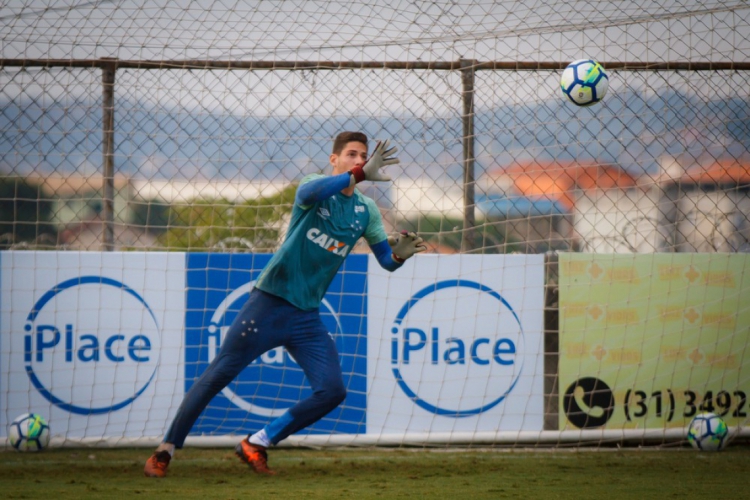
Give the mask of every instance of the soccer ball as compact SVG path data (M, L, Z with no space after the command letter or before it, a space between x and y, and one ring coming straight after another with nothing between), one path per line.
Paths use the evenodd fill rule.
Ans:
M10 424L8 434L11 446L20 451L40 451L48 446L50 438L50 429L45 419L38 414L28 413L18 417Z
M691 422L688 429L688 440L694 448L705 451L718 451L723 449L728 432L727 425L721 417L713 413L706 412L696 415Z
M589 106L598 102L605 96L609 86L608 76L603 67L596 61L589 59L582 59L571 62L565 69L562 74L561 81L561 88L564 94L574 103L579 106Z

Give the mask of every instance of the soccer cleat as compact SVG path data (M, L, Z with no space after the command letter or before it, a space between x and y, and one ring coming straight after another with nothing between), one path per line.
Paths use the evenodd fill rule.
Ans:
M272 475L276 473L268 467L267 460L267 453L265 447L260 446L249 443L245 438L236 446L235 451L236 455L244 462L250 466L256 473Z
M159 452L154 452L150 458L148 459L144 468L144 474L148 477L153 477L162 478L166 476L166 473L171 457L168 451L161 451Z

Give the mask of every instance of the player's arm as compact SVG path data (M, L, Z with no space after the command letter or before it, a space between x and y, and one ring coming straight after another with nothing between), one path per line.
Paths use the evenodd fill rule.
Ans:
M403 231L387 237L379 210L371 198L364 197L364 201L367 206L370 219L364 233L364 237L382 268L392 272L399 268L409 258L415 254L426 250L423 239L412 232Z
M380 242L370 246L370 247L379 263L381 267L391 272L392 272L401 267L403 263L395 260L392 256L392 251L387 239Z
M318 202L329 198L333 196L350 185L352 175L347 172L338 175L330 176L321 176L312 180L302 182L297 191L295 197L295 203L302 207L306 207Z
M386 239L370 246L380 265L385 269L392 272L401 267L406 260L416 254L426 250L423 239L412 232L403 231L390 236Z
M337 175L325 177L318 177L313 180L303 180L295 196L295 203L303 207L307 207L315 203L329 198L344 189L353 186L357 183L365 180L378 181L387 181L391 179L380 171L383 167L400 163L398 159L394 156L398 147L389 147L389 140L377 143L373 153L367 161L364 166L355 168L348 172Z
M391 249L391 258L396 262L401 264L417 253L427 250L423 239L414 232L403 230L397 233L394 233L388 236L387 241Z

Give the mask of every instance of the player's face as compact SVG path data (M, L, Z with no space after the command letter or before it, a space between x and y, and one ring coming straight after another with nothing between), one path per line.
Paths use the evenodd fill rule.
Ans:
M346 144L339 155L333 153L330 157L330 162L333 167L333 173L334 175L346 172L357 166L362 167L365 163L367 159L367 147L362 143L354 141Z

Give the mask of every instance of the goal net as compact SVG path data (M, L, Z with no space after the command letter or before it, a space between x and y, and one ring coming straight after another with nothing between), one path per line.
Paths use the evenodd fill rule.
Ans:
M184 395L211 362L261 270L285 238L298 184L307 174L330 173L331 140L342 130L358 130L398 145L400 164L385 168L394 181L358 185L379 207L386 230L415 230L429 249L392 274L382 270L363 239L353 247L320 306L322 317L338 348L348 396L336 410L285 443L317 445L601 445L624 442L681 443L692 416L706 410L722 415L734 435L747 435L750 376L748 282L750 229L750 10L744 2L560 2L556 3L398 2L376 7L356 2L177 2L161 7L138 1L44 2L29 0L0 7L0 242L0 429L24 412L48 417L55 445L152 445L162 438ZM187 444L225 444L259 428L311 393L303 372L281 347L256 359L201 413ZM610 87L601 103L577 107L562 94L559 80L566 63L583 57L602 62Z

